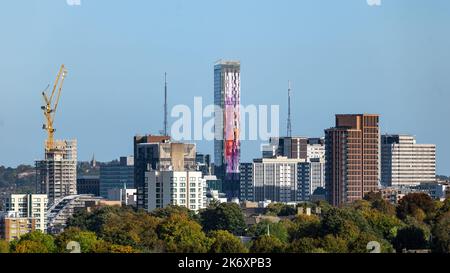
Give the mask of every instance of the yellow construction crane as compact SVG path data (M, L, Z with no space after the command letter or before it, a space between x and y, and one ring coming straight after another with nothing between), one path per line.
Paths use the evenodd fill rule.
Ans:
M47 131L48 137L46 143L46 152L52 151L55 147L54 136L55 129L53 126L54 121L64 81L67 74L67 71L64 65L62 65L59 71L51 93L49 97L45 92L41 92L44 99L45 105L40 108L44 111L44 115L47 123L43 125L43 129Z

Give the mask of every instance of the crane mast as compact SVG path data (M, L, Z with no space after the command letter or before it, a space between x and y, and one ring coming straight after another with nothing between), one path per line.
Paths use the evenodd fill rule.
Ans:
M54 134L56 130L55 131L54 124L55 116L58 106L61 93L65 78L67 74L67 71L64 65L62 65L58 73L55 81L53 87L51 94L48 96L45 91L41 93L44 99L45 105L41 107L44 113L46 124L43 125L43 129L47 131L47 140L45 146L46 152L49 152L55 148Z

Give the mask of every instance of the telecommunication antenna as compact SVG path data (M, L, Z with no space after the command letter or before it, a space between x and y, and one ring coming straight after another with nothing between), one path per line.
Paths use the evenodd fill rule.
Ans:
M287 137L292 137L292 128L291 111L291 91L292 93L291 87L291 83L292 82L288 81L288 111L287 128Z
M165 100L164 98L164 136L168 136L168 111L167 98L168 94L167 81L167 73L165 73L165 81L164 96Z

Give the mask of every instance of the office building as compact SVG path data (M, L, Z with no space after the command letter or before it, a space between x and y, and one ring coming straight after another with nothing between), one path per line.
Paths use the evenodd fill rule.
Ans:
M77 181L77 193L80 194L91 194L95 196L100 196L100 176L96 175L85 175L81 176L78 176Z
M139 136L139 135L134 137L134 144L133 142L134 150L134 187L137 191L137 207L142 209L146 207L145 200L145 172L151 170L155 170L159 159L158 152L159 154L159 143L165 143L170 141L170 136L157 136L151 135Z
M214 67L214 91L215 117L214 159L215 167L215 173L223 182L224 191L229 199L239 197L239 190L240 186L239 181L240 145L240 62L236 61L220 61Z
M327 194L327 198L331 205L337 206L362 199L367 192L377 191L380 179L380 145L379 122L379 115L365 114L359 114L355 115L336 115L336 127L325 130L325 141L326 161L325 174Z
M6 205L6 212L15 212L14 217L21 221L23 221L19 219L32 219L34 222L34 229L42 231L44 234L47 230L47 216L48 200L48 196L44 194L12 194L7 197L5 207Z
M72 195L77 193L77 140L68 140L66 141L55 141L55 148L45 153L45 160L36 161L37 185L37 192L43 194L48 194L49 202L53 202L57 199L65 196Z
M100 196L107 198L108 196L108 190L113 189L119 189L124 188L124 184L128 188L134 188L134 158L131 156L127 157L121 157L119 161L110 163L106 165L102 165L100 168Z
M422 183L432 183L436 182L436 146L433 144L417 144L414 136L408 135L383 135L381 138L381 185L386 186L415 185Z

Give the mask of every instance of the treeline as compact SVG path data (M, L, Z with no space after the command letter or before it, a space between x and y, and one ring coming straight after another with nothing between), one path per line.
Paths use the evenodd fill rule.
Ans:
M268 253L367 253L367 242L376 241L380 243L382 253L401 252L405 249L410 250L430 250L434 252L450 253L450 198L444 202L434 201L426 194L410 194L403 198L397 207L383 200L378 194L369 194L365 199L341 208L334 208L324 202L313 204L313 211L319 206L321 213L317 215L296 215L296 208L280 204L271 204L265 214L283 216L278 223L264 221L252 226L246 226L241 208L235 204L214 204L197 214L181 207L170 207L149 213L128 208L108 207L98 208L90 212L79 212L70 219L68 228L58 236L45 235L37 232L29 234L10 244L0 242L0 251L6 252L27 253L67 252L66 247L68 242L75 241L80 243L81 251L85 253ZM239 236L248 236L250 240L243 243Z
M0 192L7 193L33 193L35 190L35 183L36 179L34 167L27 165L21 165L15 168L0 166Z

